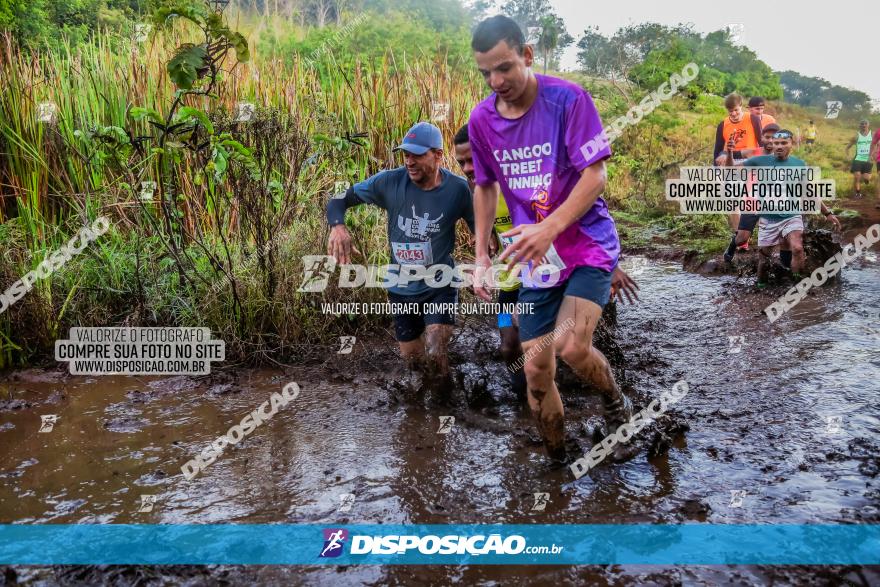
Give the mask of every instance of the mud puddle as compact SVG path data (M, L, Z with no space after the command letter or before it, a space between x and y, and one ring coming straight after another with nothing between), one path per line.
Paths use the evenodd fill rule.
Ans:
M615 337L625 362L615 370L625 389L642 405L684 378L691 391L672 410L668 422L684 423L688 431L663 440L660 429L645 430L637 441L644 450L623 465L604 464L576 482L567 470L550 470L529 416L508 388L491 325L470 318L458 331L452 350L464 389L449 401L402 398L389 383L401 373L390 335L357 343L351 356L327 347L327 362L278 370L247 370L203 378L75 377L39 369L9 374L0 383L0 523L549 523L880 523L880 325L880 263L871 251L836 284L816 291L772 325L761 310L783 292L756 292L749 280L730 276L709 277L683 272L677 263L649 262L638 275L642 300L638 306L619 306ZM448 584L453 582L505 584L515 575L532 583L581 584L799 584L804 582L878 584L880 574L873 568L725 567L437 567L157 567L17 567L6 570L6 578L28 584ZM189 482L179 467L291 380L301 386L300 396ZM563 383L569 435L586 450L601 407L597 397ZM533 511L535 492L550 495L544 511ZM39 432L44 415L58 416L50 432ZM456 418L447 432L441 434L442 416ZM355 495L347 512L341 508L345 494ZM156 502L145 512L143 494Z

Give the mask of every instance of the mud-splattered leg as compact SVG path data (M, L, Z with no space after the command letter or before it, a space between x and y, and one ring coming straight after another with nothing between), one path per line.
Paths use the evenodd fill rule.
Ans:
M426 328L426 342L427 364L426 372L431 389L438 394L436 399L449 400L453 389L453 383L450 374L448 356L448 346L453 330L452 325L442 324L429 324Z
M758 284L765 284L768 280L770 264L770 259L773 251L773 247L768 247L760 247L758 259L757 280Z
M806 261L806 257L803 244L803 231L795 230L784 237L784 242L787 243L792 253L792 260L791 269L793 274L802 274Z
M561 333L554 346L561 359L565 361L578 376L594 386L604 395L613 400L620 396L620 391L616 383L609 363L606 358L592 343L593 334L602 314L602 308L591 300L566 295L560 308L556 323L557 331Z
M453 326L444 324L429 324L426 328L426 345L427 359L429 364L436 373L444 377L448 376L449 372L448 353L447 355L448 344L453 331Z
M515 326L500 328L501 348L501 354L510 374L511 384L514 392L519 400L526 400L526 379L522 366L518 363L523 353L522 347L519 338L519 329Z
M564 299L557 317L556 330L559 334L555 345L556 351L577 375L602 393L605 412L605 418L609 434L628 421L632 415L631 403L623 396L616 382L610 365L603 353L593 346L592 341L594 332L602 314L602 308L592 301L567 295Z
M404 386L404 393L408 395L414 393L421 391L422 383L422 379L426 369L427 359L425 345L425 336L423 335L414 340L403 342L399 341L399 346L402 357L406 363L408 370L407 376Z
M565 442L564 409L555 381L556 364L553 349L552 336L548 334L522 343L524 354L527 358L524 368L527 382L528 394L528 404L537 424L549 457L559 461L565 460Z
M421 369L426 361L425 336L423 335L414 340L405 342L399 342L399 346L402 357L410 369Z

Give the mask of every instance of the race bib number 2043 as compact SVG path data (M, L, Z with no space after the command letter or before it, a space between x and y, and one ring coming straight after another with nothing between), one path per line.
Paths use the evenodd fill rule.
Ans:
M394 256L399 264L404 265L414 265L429 266L433 264L433 258L431 246L431 241L426 242L408 243L402 243L392 242L392 248Z

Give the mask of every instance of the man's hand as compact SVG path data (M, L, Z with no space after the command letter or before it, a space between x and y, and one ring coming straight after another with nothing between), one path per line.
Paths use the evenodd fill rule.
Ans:
M525 224L517 226L501 235L505 237L520 236L517 240L506 247L497 260L502 262L509 257L510 259L507 265L508 270L512 269L516 264L531 262L533 269L541 265L546 254L558 234L552 223L547 220L538 224Z
M726 144L726 150L732 152L734 149L736 143L737 137L737 133L733 132L730 136Z
M332 227L328 243L328 254L334 257L339 264L350 264L351 260L351 251L353 250L359 254L361 254L359 250L353 246L351 236L349 232L344 224L339 224Z
M474 282L473 289L476 296L486 301L492 301L492 295L485 281L487 276L488 270L492 265L491 259L487 256L479 256L475 261ZM494 286L493 283L488 285Z
M611 289L611 298L615 297L621 302L623 302L623 294L625 294L627 299L631 305L635 303L633 300L639 301L637 292L640 288L635 281L625 272L619 266L614 269L612 276Z
M832 213L826 216L827 221L828 220L832 223L836 230L839 231L841 230L841 224L837 216Z

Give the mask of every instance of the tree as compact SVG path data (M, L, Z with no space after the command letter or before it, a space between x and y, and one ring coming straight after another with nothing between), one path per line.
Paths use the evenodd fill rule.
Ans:
M784 91L786 100L807 107L826 108L826 101L841 101L846 109L851 109L856 112L866 114L870 113L872 109L870 96L864 92L835 85L823 78L806 76L790 70L778 73Z
M700 68L699 76L687 86L687 92L694 98L698 92L724 94L735 91L748 96L762 96L768 99L782 98L782 90L778 77L751 49L731 44L729 31L710 32L704 36L693 31L689 25L665 26L653 22L620 28L611 38L606 38L595 29L587 29L578 43L580 68L589 75L611 78L622 77L642 87L653 88L668 80L671 73L679 73L686 64L694 61Z
M548 63L558 63L558 59L563 49L574 42L574 38L567 32L563 21L554 11L548 0L509 0L502 8L503 12L517 22L524 32L529 40L528 29L537 27L541 29L538 38L534 43L536 50L542 55L544 72L546 73Z
M539 26L541 19L546 16L555 14L548 0L508 0L502 7L502 12L517 22L524 30L529 27Z
M612 77L612 71L616 64L617 54L609 40L598 32L598 26L591 29L586 29L577 44L579 50L577 58L581 69L586 74L598 77Z
M543 72L546 74L548 59L552 59L557 54L559 49L572 43L574 39L568 34L561 19L557 16L553 15L546 15L538 22L541 29L541 33L537 43L536 48L543 58Z

